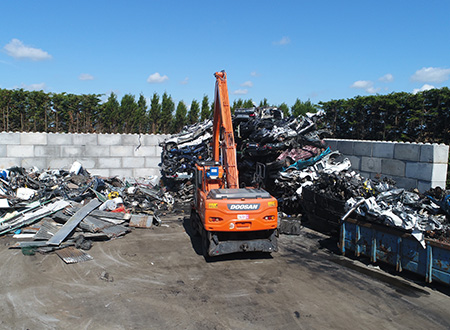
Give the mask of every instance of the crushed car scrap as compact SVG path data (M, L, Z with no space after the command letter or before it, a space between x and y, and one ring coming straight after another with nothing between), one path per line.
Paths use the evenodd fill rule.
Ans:
M331 133L317 128L323 114L319 112L299 117L283 118L282 112L275 108L236 109L233 119L238 153L239 180L243 186L263 186L269 193L277 198L281 216L280 233L298 233L298 226L293 226L296 222L309 223L331 232L337 229L340 222L349 216L403 229L411 233L424 246L424 238L431 238L444 242L450 242L450 192L437 187L421 194L418 190L409 191L398 188L393 180L385 177L377 180L365 178L351 168L351 162L336 150L332 151L323 139ZM192 196L192 182L193 168L196 161L208 158L210 154L209 143L211 137L212 121L206 121L186 128L180 133L172 136L161 144L163 150L161 168L164 183L170 190L178 192L178 198L185 202L189 201Z
M432 189L424 194L399 188L389 178L366 179L352 169L350 161L342 156L338 150L331 150L322 139L330 132L317 129L321 116L320 112L299 117L283 118L282 112L275 108L236 109L233 119L238 153L238 167L241 185L263 187L278 200L281 233L292 234L298 233L301 224L320 222L325 223L328 231L334 231L341 221L350 216L385 225L397 227L411 233L424 246L424 239L429 238L450 244L450 192L439 188ZM196 161L208 159L211 155L212 121L208 120L185 128L182 132L171 136L161 144L161 180L156 177L141 179L132 178L122 179L115 177L105 178L92 176L76 161L70 170L53 170L27 169L16 167L0 170L0 235L13 235L21 240L10 248L21 248L24 254L56 252L67 264L93 259L87 252L94 242L113 239L126 234L134 227L150 228L161 223L161 215L171 212L181 211L180 207L189 205L193 198L193 169ZM327 198L326 206L320 202Z

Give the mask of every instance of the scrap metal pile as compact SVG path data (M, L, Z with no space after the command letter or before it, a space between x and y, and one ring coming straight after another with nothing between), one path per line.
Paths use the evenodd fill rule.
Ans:
M351 169L351 162L337 151L332 151L322 139L331 133L318 128L322 113L308 114L304 116L284 118L280 111L275 108L254 109L237 109L233 117L233 122L238 153L238 167L241 186L261 186L278 199L281 218L288 216L312 218L317 211L325 212L324 217L334 217L337 226L344 216L355 215L368 221L373 221L390 226L395 226L410 231L423 244L424 236L450 242L450 192L437 189L432 190L424 194L398 189L393 181L386 178L379 180L366 179ZM207 159L210 154L211 120L185 128L181 133L174 135L162 143L161 170L165 186L179 194L175 199L184 202L190 201L190 197L185 194L193 191L192 180L193 168L196 160ZM336 206L327 210L327 204Z
M19 239L18 243L11 246L11 248L21 248L24 254L42 253L54 251L67 263L84 261L93 258L83 251L89 250L93 241L108 240L127 234L134 227L149 228L160 223L159 215L172 210L174 201L171 195L156 186L156 178L119 180L117 177L103 178L92 176L76 161L70 170L51 170L41 171L36 168L29 170L18 167L0 170L0 236L9 235Z

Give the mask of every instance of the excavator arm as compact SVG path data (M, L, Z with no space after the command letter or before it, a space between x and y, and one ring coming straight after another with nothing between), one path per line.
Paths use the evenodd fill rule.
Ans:
M236 151L236 146L234 136L228 92L227 83L227 77L225 71L224 71L214 73L216 80L215 90L214 113L213 142L213 160L217 162L221 161L224 168L227 186L228 188L233 189L239 188L239 184Z

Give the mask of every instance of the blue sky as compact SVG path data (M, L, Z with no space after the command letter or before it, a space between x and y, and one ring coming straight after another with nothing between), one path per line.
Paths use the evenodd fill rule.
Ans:
M166 91L176 102L183 100L188 106L194 98L199 101L207 94L212 101L214 89L214 72L225 69L228 75L228 86L231 101L239 98L252 100L258 103L265 97L270 104L277 105L285 101L291 107L297 98L303 101L310 100L314 103L360 95L383 94L394 92L413 92L429 88L450 86L450 1L282 1L194 1L83 1L22 1L2 0L0 6L0 88L12 89L19 88L80 94L109 94L114 91L120 98L128 92L138 97L141 93L149 99L155 91L161 96Z

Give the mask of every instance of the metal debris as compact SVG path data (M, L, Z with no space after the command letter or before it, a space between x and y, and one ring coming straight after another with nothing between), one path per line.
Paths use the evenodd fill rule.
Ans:
M86 205L80 210L71 217L64 225L53 237L48 240L48 245L59 245L72 231L91 211L100 206L101 202L96 199L93 199Z
M129 225L132 227L143 228L151 228L153 223L153 216L151 215L137 214L139 215L132 215L130 221Z
M169 212L174 209L174 200L171 193L158 185L160 177L136 178L100 177L92 176L85 170L80 162L74 162L70 170L40 170L36 168L28 169L14 167L0 171L0 235L10 235L19 242L9 245L10 248L20 248L24 254L38 253L47 253L67 248L68 246L88 250L94 242L114 239L130 232L132 227L150 228L154 225L159 225L161 221L158 215ZM105 206L102 210L98 209L101 204Z
M73 247L69 247L56 251L56 254L67 264L77 263L86 261L93 260L93 257L83 251Z
M280 230L287 233L296 232L301 224L320 224L324 226L313 226L331 232L339 227L341 218L355 215L388 226L396 226L411 231L419 241L423 242L424 237L433 238L450 243L450 190L436 196L433 191L422 195L417 192L402 191L400 195L394 182L387 178L378 180L365 178L352 170L350 160L344 157L336 150L332 151L322 138L331 135L329 131L320 129L321 112L298 117L285 118L273 108L237 109L233 119L238 155L239 180L243 186L263 187L273 196L277 198L281 219L289 219L289 215L299 220L295 222L285 220L280 226ZM169 138L162 143L161 167L162 179L166 187L173 195L177 205L191 200L193 188L192 183L193 166L197 160L209 158L210 152L210 126L205 123L186 127L182 132Z

